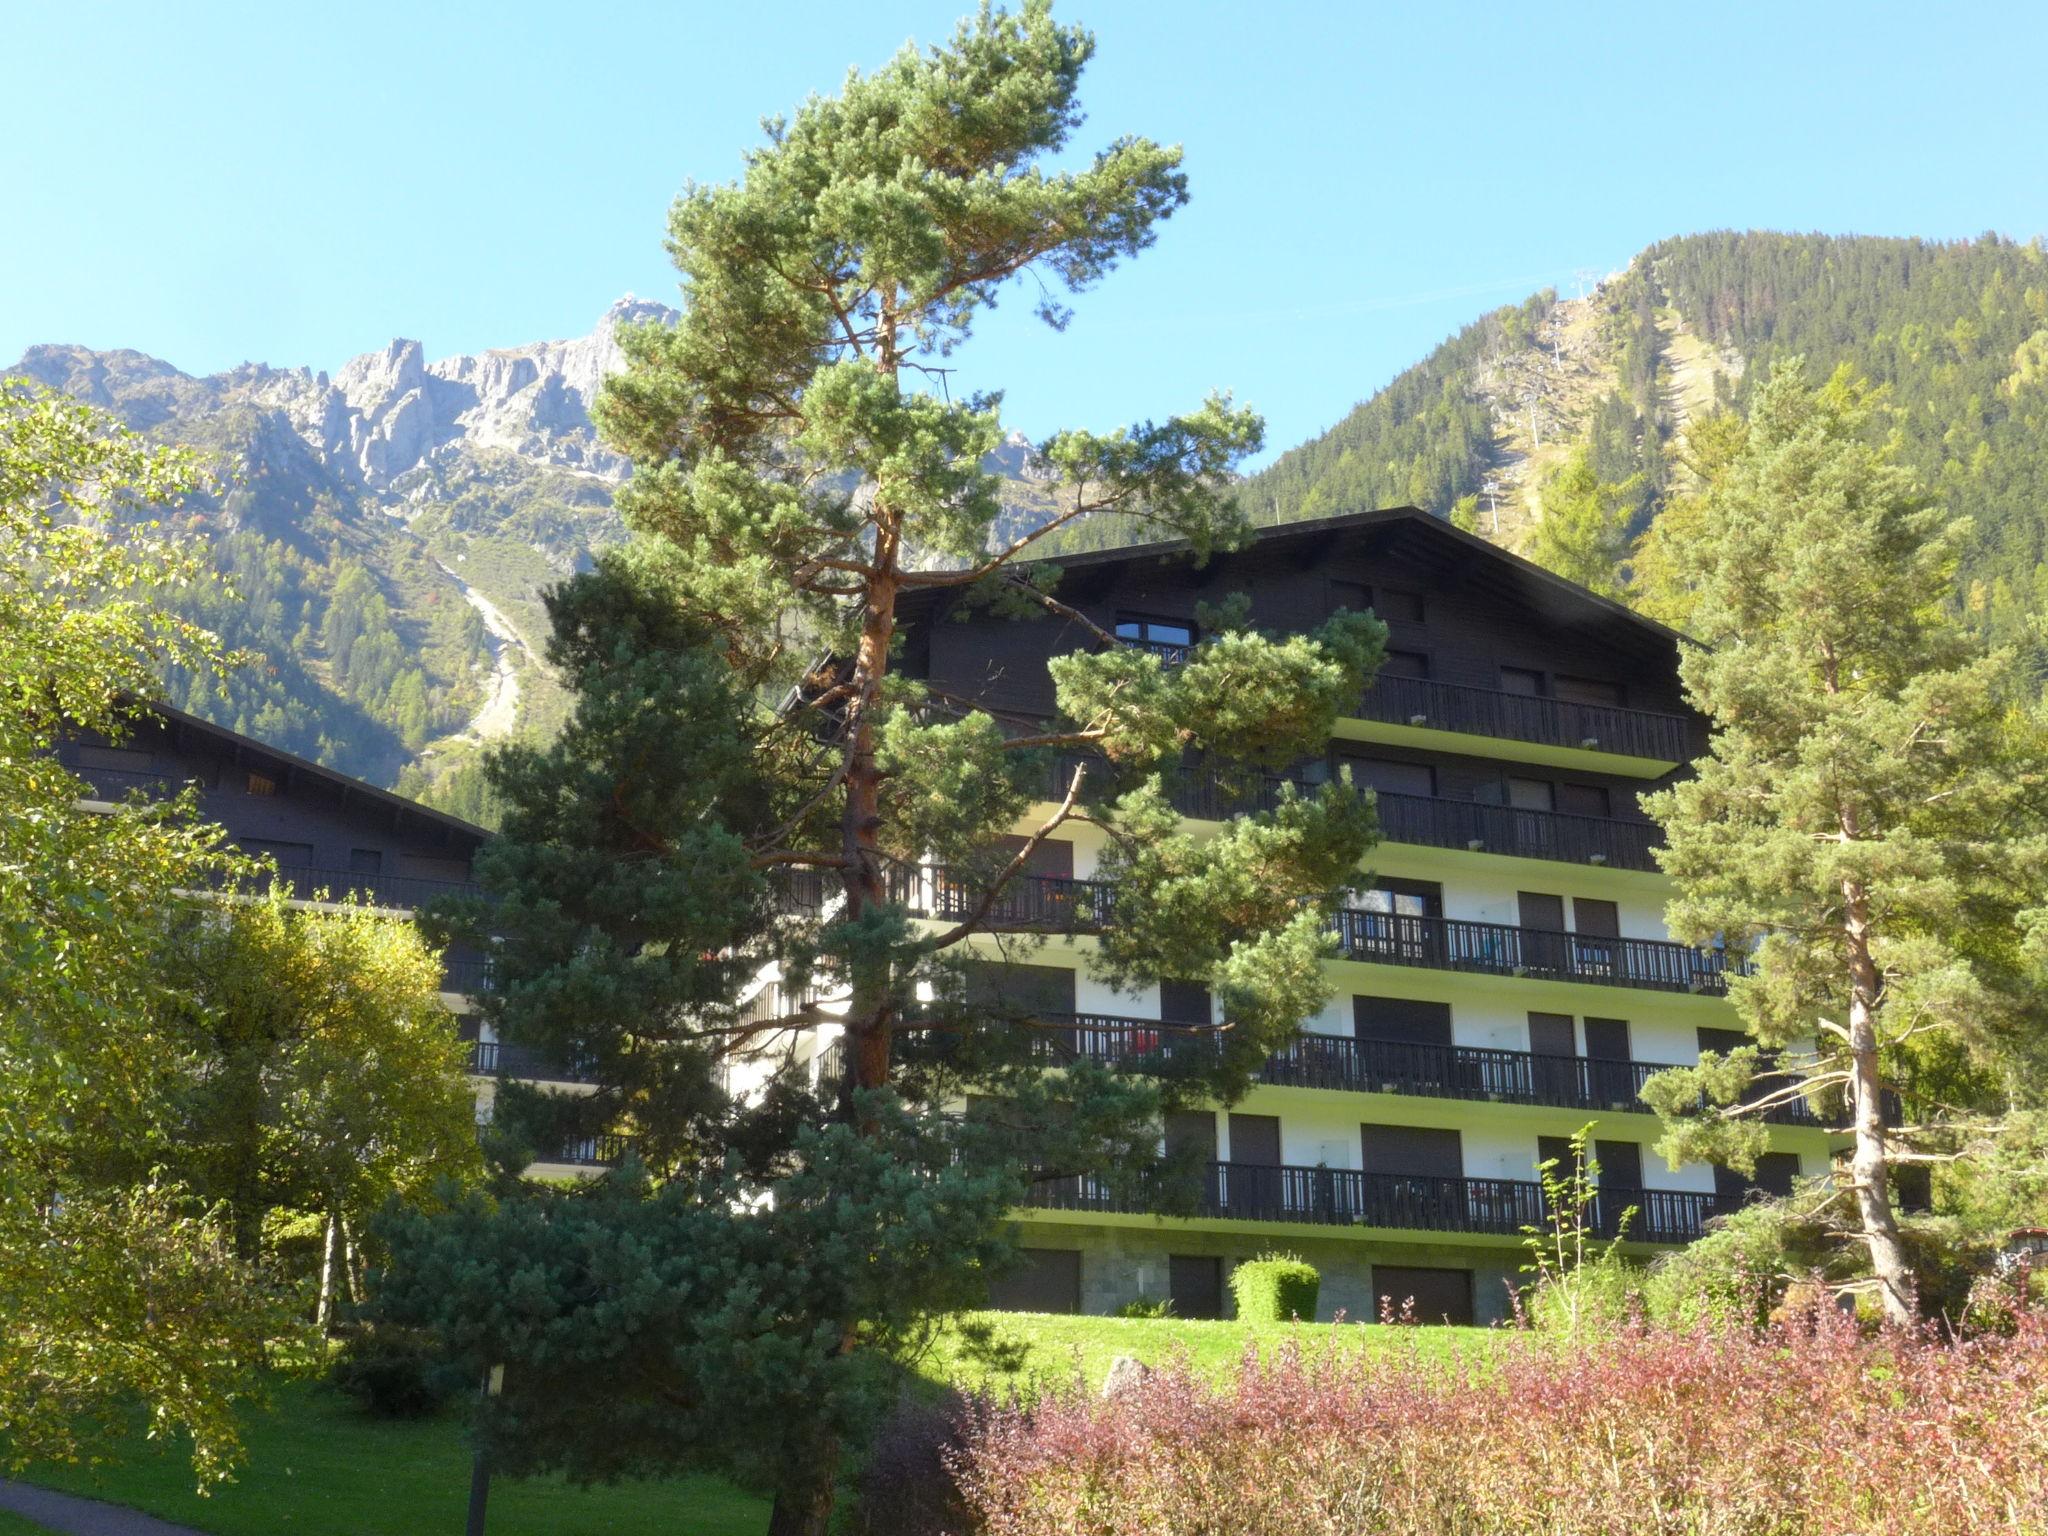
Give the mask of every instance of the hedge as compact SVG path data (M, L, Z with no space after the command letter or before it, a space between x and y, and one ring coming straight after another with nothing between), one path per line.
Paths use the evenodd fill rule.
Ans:
M1270 1253L1236 1266L1229 1280L1240 1321L1286 1322L1294 1319L1312 1322L1316 1318L1321 1276L1314 1266L1294 1255Z

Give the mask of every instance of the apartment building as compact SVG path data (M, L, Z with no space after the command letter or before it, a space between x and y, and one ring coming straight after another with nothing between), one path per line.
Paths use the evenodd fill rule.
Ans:
M1335 610L1371 608L1390 628L1388 662L1319 756L1288 775L1308 785L1344 770L1377 793L1383 835L1362 894L1340 916L1329 976L1334 1001L1271 1061L1241 1103L1177 1117L1163 1135L1208 1164L1202 1215L1165 1219L1083 1177L1045 1181L1018 1214L1028 1267L998 1287L998 1305L1102 1313L1139 1298L1170 1297L1180 1317L1222 1315L1231 1265L1274 1247L1298 1252L1322 1269L1324 1312L1362 1319L1411 1298L1423 1318L1486 1322L1504 1316L1523 1260L1522 1230L1544 1217L1538 1165L1590 1124L1599 1177L1592 1220L1644 1257L1697 1236L1714 1213L1828 1167L1830 1139L1804 1104L1772 1112L1771 1151L1752 1181L1704 1164L1671 1169L1651 1151L1658 1125L1636 1093L1648 1073L1739 1041L1725 978L1740 958L1671 942L1661 918L1670 887L1653 859L1658 836L1639 804L1705 748L1705 723L1683 703L1674 633L1414 509L1394 509L1268 528L1248 548L1200 563L1172 545L1062 557L1059 597L1104 630L1175 665L1201 638L1199 608L1241 593L1261 629L1309 631ZM1091 922L1114 919L1092 877L1101 845L1094 828L1064 828L995 907L997 927L1057 935L1004 978L1075 1052L1110 1055L1161 1048L1175 1024L1216 1022L1202 987L1172 984L1119 996L1090 974ZM1011 622L971 610L942 590L906 613L904 670L1027 727L1054 707L1047 660L1100 640L1072 621ZM912 909L943 920L968 899L929 871L905 884ZM1242 806L1210 783L1185 788L1180 809L1191 821L1219 820Z

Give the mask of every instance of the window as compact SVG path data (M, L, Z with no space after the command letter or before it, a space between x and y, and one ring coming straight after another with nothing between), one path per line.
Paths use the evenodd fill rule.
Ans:
M1379 617L1390 622L1421 623L1424 619L1424 604L1421 594L1413 591L1382 588L1376 594L1375 609Z
M1081 1256L1078 1250L1022 1248L1017 1251L1015 1266L991 1280L989 1304L993 1310L1071 1313L1078 1313L1081 1305Z
M1372 1264L1374 1293L1380 1306L1397 1318L1407 1311L1415 1323L1469 1326L1474 1322L1472 1270L1425 1268Z
M1515 809L1547 812L1556 809L1554 788L1549 782L1522 778L1510 778L1507 782L1507 803Z
M1377 676L1425 679L1429 676L1429 663L1427 655L1421 652L1389 649L1385 655Z
M1211 1256L1169 1255L1169 1293L1175 1317L1187 1319L1220 1319L1223 1314L1223 1290L1220 1258Z
M314 862L314 849L310 844L254 839L239 839L240 845L247 853L259 856L268 855L282 868L310 868Z
M246 775L246 792L253 796L275 796L278 792L278 785L275 779L252 770Z
M1540 697L1546 694L1545 677L1541 671L1522 668L1503 666L1500 670L1500 689L1504 692L1523 696Z
M1161 983L1161 1020L1167 1022L1205 1025L1212 1023L1212 998L1207 986L1197 983L1164 978Z
M1115 626L1115 634L1120 641L1151 651L1170 661L1182 661L1195 641L1194 626L1183 620L1124 615L1119 617Z
M356 848L350 850L348 867L351 873L375 876L382 872L382 855L381 850Z
M143 750L107 746L81 745L72 749L72 756L77 766L84 768L146 773L153 767L152 753Z
M1383 878L1373 887L1358 896L1358 909L1369 912L1412 917L1438 917L1442 911L1441 886L1433 883Z
M1326 597L1326 609L1330 614L1342 611L1364 612L1371 608L1370 590L1361 583L1332 579L1327 582Z
M1619 684L1605 681L1575 677L1559 676L1555 679L1554 694L1559 700L1577 704L1618 708L1624 703L1623 690Z
M1611 814L1610 793L1604 786L1570 783L1557 785L1556 809L1567 814L1607 819Z
M1355 785L1369 787L1380 793L1429 797L1435 794L1434 770L1430 765L1379 759L1347 756L1339 759L1340 765L1349 767Z
M1447 1003L1357 995L1354 999L1354 1030L1356 1038L1449 1048L1452 1043L1452 1009Z

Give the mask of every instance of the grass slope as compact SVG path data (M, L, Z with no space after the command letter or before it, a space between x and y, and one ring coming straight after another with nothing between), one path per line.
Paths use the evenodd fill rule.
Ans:
M131 1506L217 1536L406 1536L463 1528L471 1465L459 1416L418 1423L366 1419L342 1399L307 1382L280 1383L271 1410L253 1418L247 1427L249 1462L236 1483L205 1497L196 1495L180 1448L155 1448L138 1439L118 1465L95 1470L36 1466L26 1473L27 1481ZM765 1527L767 1504L710 1478L582 1490L552 1480L496 1481L490 1495L489 1530L498 1536L759 1536Z
M280 1381L271 1408L252 1417L246 1429L249 1463L236 1483L203 1498L195 1494L181 1447L154 1446L138 1437L115 1465L96 1470L37 1466L24 1474L30 1482L130 1506L216 1536L403 1536L461 1529L471 1466L459 1413L425 1422L374 1421L311 1381ZM962 1316L941 1329L917 1368L929 1382L1029 1396L1076 1381L1095 1391L1117 1356L1159 1366L1182 1356L1204 1375L1221 1378L1253 1348L1265 1358L1291 1342L1308 1358L1404 1350L1426 1365L1487 1348L1486 1329L1405 1329L986 1313ZM501 1536L761 1536L768 1516L766 1502L707 1478L578 1490L555 1480L497 1481L490 1496L489 1530ZM0 1513L0 1536L36 1529Z

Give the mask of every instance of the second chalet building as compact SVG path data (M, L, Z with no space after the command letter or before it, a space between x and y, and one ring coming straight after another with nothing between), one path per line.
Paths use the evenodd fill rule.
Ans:
M1752 1183L1703 1164L1672 1170L1650 1150L1659 1128L1636 1092L1646 1074L1740 1040L1724 984L1732 957L1671 942L1661 920L1670 885L1653 860L1658 833L1638 804L1705 748L1705 723L1683 703L1673 632L1412 508L1265 528L1248 548L1199 564L1173 544L1060 558L1059 598L1105 630L1174 664L1200 639L1199 608L1242 593L1257 628L1309 631L1338 609L1373 609L1390 628L1387 665L1319 757L1293 772L1305 784L1343 769L1377 793L1383 840L1370 859L1369 889L1341 917L1329 976L1335 999L1230 1109L1179 1116L1163 1133L1210 1164L1202 1216L1162 1220L1081 1177L1044 1182L1020 1217L1029 1265L996 1294L1004 1306L1105 1313L1138 1298L1170 1297L1180 1317L1220 1316L1231 1265L1274 1247L1296 1251L1320 1267L1324 1310L1362 1320L1411 1297L1423 1318L1486 1322L1503 1316L1523 1261L1522 1230L1543 1220L1538 1165L1590 1121L1602 1190L1594 1219L1612 1228L1631 1207L1626 1235L1642 1255L1698 1236L1704 1222L1760 1185L1779 1191L1829 1167L1830 1139L1803 1105L1773 1112L1772 1150ZM1119 996L1090 976L1088 920L1099 833L1066 828L996 908L1006 926L1064 932L1005 976L1041 1015L1071 1016L1070 1048L1111 1054L1157 1047L1161 1023L1212 1022L1211 998L1196 985ZM987 618L943 591L906 615L905 668L938 688L1024 724L1053 710L1048 658L1100 642L1079 624ZM934 919L965 898L929 873L907 895ZM1216 819L1234 807L1198 781L1181 796L1187 817Z

